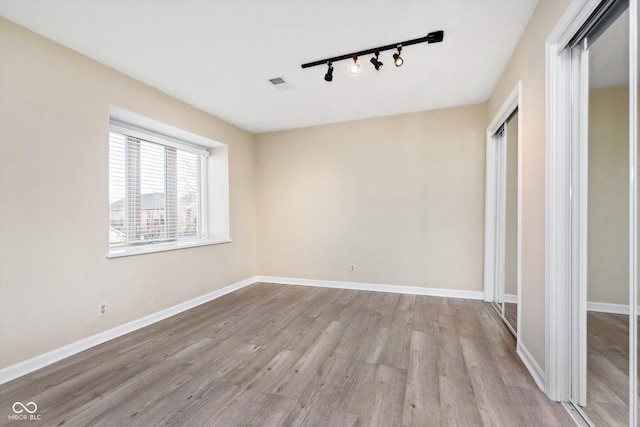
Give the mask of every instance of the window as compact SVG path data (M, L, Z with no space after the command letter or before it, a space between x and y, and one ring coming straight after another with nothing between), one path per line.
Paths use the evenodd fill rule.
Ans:
M165 135L114 120L112 115L109 137L109 257L129 255L217 243L228 241L228 180L226 160L226 146L200 137L204 141L211 141L209 145L214 156L223 157L209 163L209 151L205 147L177 138L173 135ZM208 189L208 168L212 165L223 166L213 174L214 184ZM208 199L212 199L214 210L212 219L208 207ZM165 126L162 130L173 129L188 136L192 134ZM220 186L220 181L227 183L227 189ZM210 227L216 234L210 236ZM153 121L146 119L146 125Z

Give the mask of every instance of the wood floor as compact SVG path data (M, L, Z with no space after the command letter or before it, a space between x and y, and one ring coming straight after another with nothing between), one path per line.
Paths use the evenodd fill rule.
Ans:
M101 345L16 380L0 386L0 425L27 425L22 421L7 422L13 402L36 402L42 421L37 425L56 426L331 426L570 426L575 424L561 404L550 401L536 386L514 351L515 341L490 304L467 300L268 284L256 284Z
M625 315L594 312L587 312L587 405L582 409L596 426L628 426L629 378L629 316Z
M508 303L504 302L505 306L504 315L506 320L517 333L517 304L515 303Z

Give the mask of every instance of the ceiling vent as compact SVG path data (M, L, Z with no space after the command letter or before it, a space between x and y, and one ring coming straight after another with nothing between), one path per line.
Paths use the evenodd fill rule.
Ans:
M295 88L295 87L292 83L288 82L284 76L281 76L277 77L271 78L267 80L273 87L280 91L287 91Z

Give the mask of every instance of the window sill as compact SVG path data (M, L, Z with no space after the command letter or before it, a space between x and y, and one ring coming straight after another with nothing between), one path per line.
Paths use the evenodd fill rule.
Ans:
M157 244L153 244L138 246L124 247L110 248L107 257L108 259L152 253L169 251L196 247L213 245L225 243L230 243L231 239L211 239L194 242L176 242Z

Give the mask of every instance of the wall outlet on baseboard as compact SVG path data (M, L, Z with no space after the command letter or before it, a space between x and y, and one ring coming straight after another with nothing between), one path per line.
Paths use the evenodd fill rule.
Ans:
M99 317L106 316L108 312L107 311L107 303L105 302L101 303L99 303L98 308L98 315Z
M355 272L355 264L350 264L350 270L351 272Z

